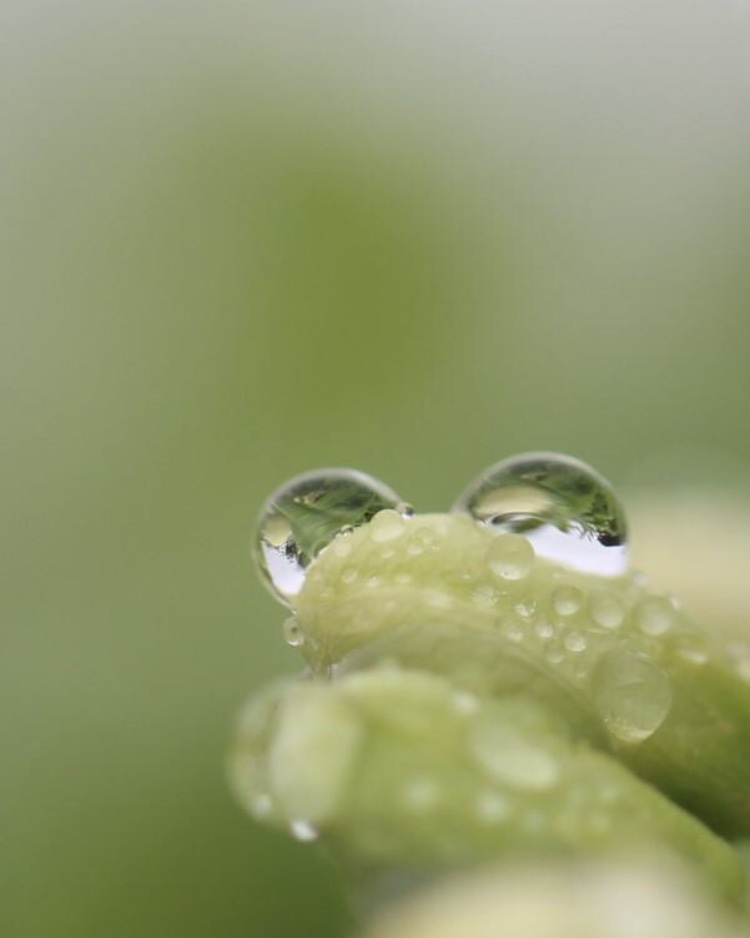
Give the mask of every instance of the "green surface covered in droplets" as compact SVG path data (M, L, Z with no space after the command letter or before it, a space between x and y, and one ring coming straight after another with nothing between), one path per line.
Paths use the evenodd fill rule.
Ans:
M637 575L604 579L540 560L521 535L500 535L459 514L403 517L387 509L357 531L338 537L313 561L295 605L295 634L309 666L306 679L278 685L256 700L243 716L232 761L233 783L240 799L257 818L287 827L303 839L321 836L344 866L376 873L420 873L468 866L494 858L554 855L603 855L653 843L671 849L700 871L719 892L739 897L744 888L740 864L726 840L750 834L750 685L729 652L685 619L676 602L653 592Z

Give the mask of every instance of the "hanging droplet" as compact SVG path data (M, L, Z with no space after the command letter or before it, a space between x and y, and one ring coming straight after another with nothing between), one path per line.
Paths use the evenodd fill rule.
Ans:
M573 458L553 453L533 453L513 457L493 466L472 483L454 505L454 511L467 512L476 519L502 532L522 534L531 542L537 555L582 571L612 576L622 574L627 564L626 524L624 512L617 495L607 481L587 465Z
M287 644L293 647L299 647L304 644L304 634L301 629L297 620L296 616L292 616L285 621L283 625L283 632Z
M603 720L613 736L625 742L636 743L647 739L659 728L668 715L672 700L672 689L666 673L649 656L631 649L617 649L606 654L598 664L593 677L593 689L595 702Z
M304 582L306 569L312 560L339 535L363 525L384 509L394 509L405 504L390 488L366 474L348 469L324 469L297 476L275 491L266 502L261 512L256 535L255 556L261 576L275 596L288 605L299 592Z

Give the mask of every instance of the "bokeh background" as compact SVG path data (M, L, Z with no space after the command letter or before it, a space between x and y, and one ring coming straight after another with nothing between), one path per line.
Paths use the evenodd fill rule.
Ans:
M256 512L267 493L291 474L320 465L352 465L381 477L420 509L439 510L483 467L518 450L559 449L591 461L630 496L655 559L700 548L704 522L720 546L725 523L745 547L750 463L750 3L725 0L567 0L324 2L192 2L5 0L0 15L0 272L3 302L3 611L0 652L0 930L6 938L344 936L349 921L334 873L316 851L260 829L243 817L226 792L223 763L233 717L246 695L272 676L297 669L297 655L281 641L282 612L254 579L247 550ZM725 509L692 515L684 492L714 493ZM699 571L717 556L705 547Z

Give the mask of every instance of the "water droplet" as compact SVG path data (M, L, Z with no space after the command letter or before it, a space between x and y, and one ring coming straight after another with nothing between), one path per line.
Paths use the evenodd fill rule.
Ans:
M674 608L671 602L665 597L652 596L642 601L638 606L635 613L636 622L642 632L651 636L658 636L667 632L672 624L674 616Z
M516 603L515 608L516 612L521 616L525 618L531 618L536 611L537 605L536 600L530 598L520 600Z
M284 637L288 645L295 647L299 647L304 644L304 634L300 628L299 624L296 617L290 617L284 622L283 627Z
M733 660L737 675L744 681L750 683L750 644L742 642L732 642L727 647L727 651Z
M511 813L511 803L506 797L498 792L489 791L481 793L477 800L476 807L476 816L483 822L487 824L497 824L509 818Z
M607 727L616 738L626 742L640 742L650 737L661 725L668 715L672 700L672 692L668 676L652 659L643 653L627 649L616 649L605 655L597 665L592 680L595 703Z
M709 652L707 638L699 632L685 632L678 636L675 645L675 650L678 657L683 661L695 666L699 666L707 663L709 659Z
M422 527L414 531L409 535L407 543L407 550L409 554L417 556L429 551L436 546L437 540L434 532L427 528Z
M454 601L450 594L441 590L431 590L425 597L427 605L436 609L448 609L453 605Z
M557 784L560 773L558 762L550 753L504 727L487 722L482 722L473 728L470 738L470 747L475 759L489 775L497 781L514 790L527 791L542 791L550 789Z
M590 613L596 625L609 630L615 630L622 624L624 617L624 608L619 599L605 590L596 590L590 597Z
M290 830L292 834L298 841L309 842L316 840L319 835L318 830L311 824L304 820L292 820L290 824Z
M560 616L570 616L579 611L583 599L581 591L577 588L572 586L561 586L554 591L552 599L555 610Z
M525 628L523 624L511 619L504 623L502 629L502 633L510 642L519 643L525 638Z
M252 797L250 801L250 811L254 818L261 820L268 818L272 812L273 806L271 797L266 793L261 793Z
M513 581L523 579L531 572L534 561L534 550L528 539L522 535L515 535L509 534L499 536L489 545L486 556L487 566L500 578Z
M256 535L255 556L262 578L277 598L288 605L299 592L304 582L306 569L313 559L340 534L367 523L384 509L392 509L401 503L397 495L382 483L365 474L350 469L324 469L297 476L275 491L265 503L260 516Z
M463 715L470 715L476 713L479 708L479 699L469 692L459 691L453 695L453 707L455 711Z
M620 575L627 565L626 528L624 512L616 494L607 481L585 464L570 457L548 453L533 453L513 457L493 466L473 482L454 505L454 510L468 513L476 519L501 531L522 534L529 539L538 555L580 570L605 575Z
M401 586L405 586L410 585L413 581L413 575L405 572L401 572L396 574L395 579L396 584Z
M547 640L553 637L555 633L554 626L546 620L543 620L536 625L535 631L538 637L543 640Z
M374 516L371 523L370 536L374 542L386 542L394 540L398 538L403 534L406 524L405 518L395 510L391 509L384 509Z
M489 586L483 585L475 588L471 593L471 601L477 606L483 608L490 608L497 604L498 598L497 590Z
M567 650L574 653L581 653L587 648L587 641L585 635L581 632L575 630L571 630L564 635L563 642Z
M356 580L358 576L358 571L355 567L351 566L343 569L341 576L341 581L347 584L350 584Z
M417 777L407 781L402 790L402 802L412 813L424 813L430 811L438 805L441 799L441 788L437 781L428 777Z

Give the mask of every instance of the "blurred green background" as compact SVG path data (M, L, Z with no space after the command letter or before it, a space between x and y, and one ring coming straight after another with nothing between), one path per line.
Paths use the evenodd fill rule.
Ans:
M246 696L270 677L298 668L298 656L281 641L282 612L255 580L247 551L255 515L267 492L292 474L321 465L352 465L382 478L421 510L442 509L485 466L516 451L544 448L574 452L626 489L682 484L746 486L750 467L748 333L750 290L750 28L743 4L587 3L343 4L54 4L11 0L3 12L0 268L3 290L4 495L0 841L0 929L6 938L112 936L342 936L349 925L334 873L315 851L260 829L242 816L225 790L224 759L233 717Z

